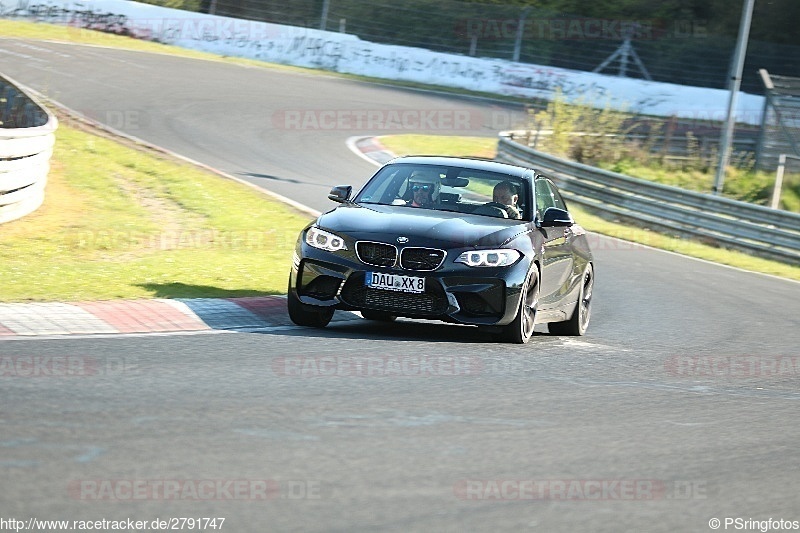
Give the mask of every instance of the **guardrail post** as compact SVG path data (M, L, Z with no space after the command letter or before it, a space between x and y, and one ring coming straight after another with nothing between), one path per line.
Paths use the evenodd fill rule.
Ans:
M780 198L783 178L786 161L786 154L780 154L779 161L776 173L776 177L771 200L770 207L774 209L778 209Z

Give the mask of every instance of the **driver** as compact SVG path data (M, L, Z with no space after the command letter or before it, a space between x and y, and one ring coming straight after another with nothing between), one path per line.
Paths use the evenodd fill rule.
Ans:
M437 173L430 171L415 170L410 176L408 185L412 195L408 205L415 207L425 207L432 208L438 203L440 188L440 179Z
M517 204L519 196L517 195L515 185L508 181L503 181L494 186L493 193L493 201L503 205L510 219L521 219L521 214Z

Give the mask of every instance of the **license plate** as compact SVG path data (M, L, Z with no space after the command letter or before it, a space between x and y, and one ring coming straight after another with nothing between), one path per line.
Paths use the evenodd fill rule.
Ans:
M374 289L389 290L412 293L423 293L425 290L425 278L373 272L367 272L365 282L366 286Z

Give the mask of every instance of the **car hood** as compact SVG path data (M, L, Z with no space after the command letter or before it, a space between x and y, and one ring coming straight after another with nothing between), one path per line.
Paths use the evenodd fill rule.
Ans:
M435 246L444 248L477 246L475 247L500 246L519 234L528 231L528 223L520 221L457 213L414 208L403 206L345 204L319 217L318 222L319 227L330 231L343 233L357 240L374 240L384 242L394 242L399 237L407 237L409 246Z

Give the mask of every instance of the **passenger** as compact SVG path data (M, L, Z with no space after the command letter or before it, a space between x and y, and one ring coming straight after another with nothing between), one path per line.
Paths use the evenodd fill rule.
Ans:
M508 181L503 181L494 186L493 193L493 202L505 205L504 206L509 218L514 219L522 219L520 210L517 204L519 196L517 195L515 185Z

